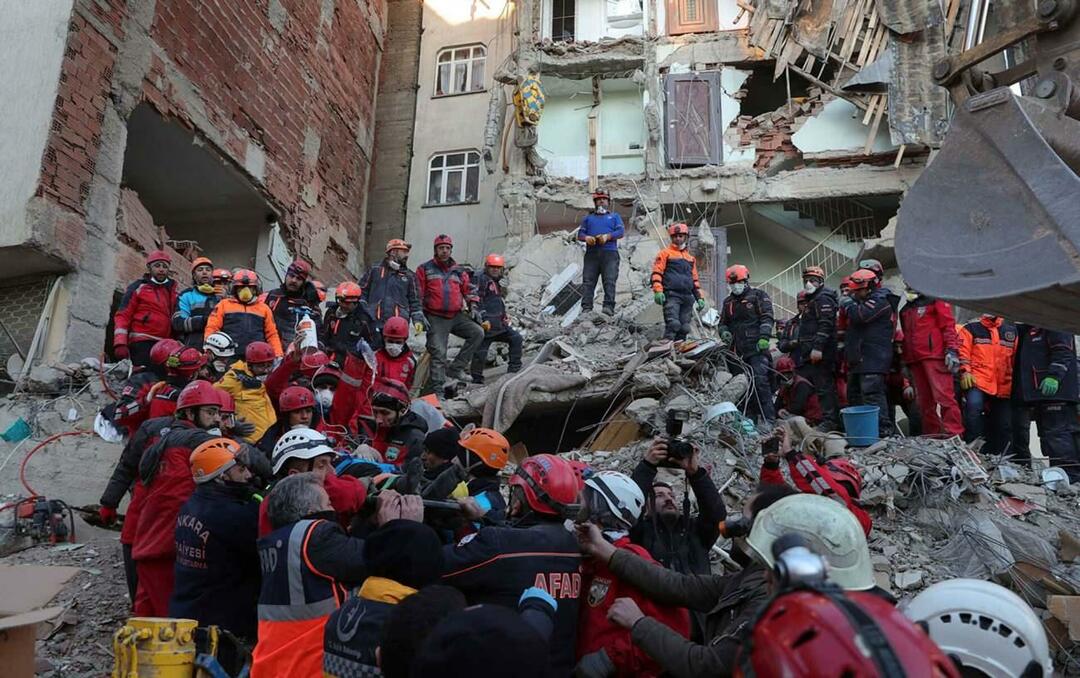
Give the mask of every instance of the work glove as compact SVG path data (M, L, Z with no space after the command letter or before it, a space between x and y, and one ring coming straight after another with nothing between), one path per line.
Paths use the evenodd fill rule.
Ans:
M601 649L585 655L581 658L576 666L574 673L575 678L604 678L615 675L616 668L604 649Z
M129 357L129 352L128 348L126 344L119 344L114 346L114 354L118 360L125 359Z
M726 330L720 333L720 342L726 346L730 346L733 340L733 336L731 332Z
M662 292L654 292L654 300L657 305L664 305L666 301L666 295Z
M429 325L426 319L421 315L413 317L412 321L415 332L418 333L429 330Z
M818 363L822 361L823 355L822 351L815 349L813 349L810 354L810 359L811 363Z
M698 310L700 310L704 309L706 305L706 301L702 298L701 298L696 301L696 306Z
M610 240L610 234L601 234L596 236L595 240L597 245L602 245Z
M595 237L591 236L585 236L584 241L588 247L592 247L596 245L597 241Z
M1042 381L1039 388L1042 395L1048 397L1053 396L1058 392L1060 384L1059 380L1053 377L1045 377Z
M964 372L960 377L960 384L962 389L966 391L976 386L976 380L974 376L969 372Z
M114 524L118 517L117 509L114 507L100 506L98 510L98 514L102 525L106 526Z
M767 351L770 347L770 343L769 339L765 338L760 338L757 343L757 347L759 351Z
M419 322L414 322L413 327L415 333L418 334L425 331L424 323Z
M254 424L245 420L242 416L236 416L234 424L232 428L232 432L239 437L246 437L251 435L255 432L256 428Z
M914 400L916 393L914 387L909 385L904 388L902 393L904 400L909 402Z
M485 320L485 321L481 322L480 324L481 326L485 331L486 332L490 331L492 326L490 322Z
M360 338L352 348L352 353L357 356L363 359L368 366L372 369L374 369L376 365L376 359L375 354L369 344L364 340Z
M946 367L951 373L956 374L961 364L957 353L953 350L947 350L944 358Z
M484 320L484 315L482 310L477 307L471 308L470 314L473 320L478 324L483 324Z

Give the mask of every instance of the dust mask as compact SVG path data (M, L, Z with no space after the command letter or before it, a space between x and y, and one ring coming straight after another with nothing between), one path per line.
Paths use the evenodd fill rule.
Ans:
M196 289L200 292L207 295L211 295L215 294L215 287L210 284L199 284Z
M730 285L730 290L733 295L738 296L742 295L745 291L746 287L746 282L738 282Z
M334 394L334 390L327 388L323 388L315 390L315 400L324 410L328 410L332 405Z
M253 290L249 287L241 287L237 292L237 297L240 302L246 304L250 303L254 299L254 294Z
M222 360L214 360L211 364L215 372L219 374L222 374L227 371L228 365L226 361Z
M206 433L207 433L213 436L222 436L222 430L218 427L213 427L215 428L206 429Z
M393 259L388 259L387 262L388 267L395 271L399 270L401 268L401 264L397 261Z
M815 292L820 288L820 283L816 283L808 280L804 284L804 289L809 295Z
M394 357L398 357L403 353L404 349L404 343L391 343L387 342L384 347L386 351L390 356Z
M607 209L603 206L601 205L596 207L595 212L602 215L607 213Z

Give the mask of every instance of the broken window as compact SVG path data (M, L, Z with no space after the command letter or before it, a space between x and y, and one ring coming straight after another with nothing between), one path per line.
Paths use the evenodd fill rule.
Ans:
M426 205L444 205L476 202L478 198L479 172L480 154L474 150L445 153L433 156L429 164L428 187Z
M551 35L553 40L571 42L575 40L575 28L576 0L553 0L552 5L552 20Z
M441 96L481 91L485 89L484 81L486 58L486 48L481 45L445 48L438 53L435 90L435 96Z
M699 73L671 74L665 76L666 108L666 144L668 165L672 167L682 167L718 164L722 162L720 115L720 71Z
M719 30L715 0L666 0L666 12L667 34L674 35L692 33L715 32Z

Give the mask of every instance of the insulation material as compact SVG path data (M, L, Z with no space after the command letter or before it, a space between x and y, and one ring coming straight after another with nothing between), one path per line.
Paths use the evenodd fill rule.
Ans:
M896 33L903 35L925 30L933 26L938 26L942 24L944 19L939 0L876 0L876 6L880 19L888 28Z
M934 64L947 55L942 24L938 23L922 32L922 40L906 41L893 34L889 34L889 48L894 62L893 75L889 83L888 108L888 120L893 144L924 144L935 147L940 145L948 128L949 118L947 89L935 85L930 75ZM936 6L935 0L930 1Z

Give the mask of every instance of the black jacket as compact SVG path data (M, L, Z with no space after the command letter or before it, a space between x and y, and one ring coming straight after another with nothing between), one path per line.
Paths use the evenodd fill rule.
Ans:
M1075 350L1074 335L1068 333L1040 328L1024 324L1017 324L1018 341L1013 376L1013 395L1024 403L1051 402L1076 402L1078 398L1077 355ZM1043 396L1039 388L1045 377L1053 377L1059 381L1059 390L1052 396Z
M790 355L797 365L799 364L798 338L800 315L797 314L785 324L783 330L779 333L777 347L779 351Z
M319 336L332 360L343 364L350 348L355 346L359 338L371 343L371 326L374 322L365 302L360 302L353 311L344 317L338 317L336 312L338 307L337 303L330 303L322 320Z
M414 272L404 266L395 271L384 261L368 270L358 283L362 289L361 300L366 301L380 328L389 317L400 316L418 322L424 320L418 289L418 283Z
M545 589L558 603L550 646L552 675L569 676L574 668L581 579L581 556L575 536L567 530L560 521L535 523L527 527L484 527L453 545L444 546L445 570L443 583L456 587L465 594L470 604L495 604L516 609L521 595L526 588L537 586Z
M401 418L390 431L387 437L388 446L384 455L386 462L401 465L414 458L419 459L423 451L423 445L427 432L427 423L425 419L410 409Z
M357 589L352 591L344 604L329 616L324 629L324 674L335 676L377 676L377 665L375 650L379 644L384 624L394 608L395 604L363 598Z
M256 543L258 536L258 504L253 501L251 490L247 486L236 488L213 481L198 486L178 514L174 536L176 544L175 583L169 606L169 616L199 620L200 626L217 625L243 638L253 641L256 637L257 622L256 611L261 582L259 561Z
M289 293L283 285L267 293L265 302L272 312L282 346L286 347L294 340L296 332L295 327L299 319L306 314L314 320L317 329L321 324L321 316L318 292L311 281L306 281L300 290L295 293Z
M801 365L810 363L811 350L820 350L823 355L822 361L826 363L835 363L837 335L836 324L838 305L836 291L823 286L807 298L807 309L800 317L798 335L799 350L797 364Z
M489 336L501 333L508 325L508 318L502 292L498 282L482 271L476 273L473 280L480 301L480 305L483 315L483 319L491 324L491 328L485 333Z
M747 287L742 295L728 295L723 302L719 332L729 331L733 334L734 350L738 355L745 357L760 353L757 344L760 338L771 338L774 325L774 315L773 306L767 293L759 289Z
M173 416L165 416L144 421L128 440L123 449L99 502L103 506L116 509L137 478L140 461L144 451L149 441L160 434L161 430L171 425L174 420Z
M709 551L719 537L719 523L726 518L726 510L719 492L704 468L699 468L698 472L688 478L689 484L698 502L699 514L695 516L682 515L673 525L669 525L652 514L643 516L630 532L631 541L644 547L661 564L678 572L689 574L705 574L711 571ZM632 478L648 499L651 495L653 482L658 468L642 460L633 471Z
M847 328L845 338L845 351L849 372L853 374L887 374L891 369L894 355L893 342L895 331L895 315L900 299L886 288L880 287L873 290L867 298L860 302L852 298L845 306L847 317Z

